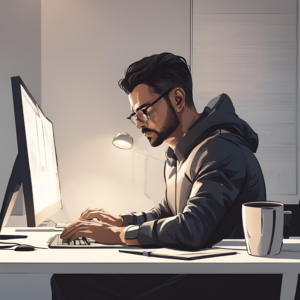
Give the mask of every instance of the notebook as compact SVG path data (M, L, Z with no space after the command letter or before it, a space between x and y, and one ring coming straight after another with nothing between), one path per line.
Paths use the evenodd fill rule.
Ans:
M199 251L183 251L170 249L166 248L161 248L163 249L152 250L154 251L144 250L124 250L122 249L118 251L121 252L140 255L141 255L157 257L178 259L187 260L199 259L203 258L207 258L219 256L230 255L238 254L238 252L230 250L218 248L206 248Z

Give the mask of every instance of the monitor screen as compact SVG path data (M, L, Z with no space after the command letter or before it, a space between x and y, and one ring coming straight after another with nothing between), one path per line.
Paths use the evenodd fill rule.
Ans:
M35 215L39 213L44 209L61 200L58 172L56 157L56 153L54 140L53 127L52 123L47 119L37 104L33 102L23 86L21 84L21 94L26 137L29 166L31 179L34 210Z
M18 153L7 188L1 210L0 217L0 228L4 227L14 204L20 185L23 185L23 190L27 221L28 228L37 226L62 208L62 204L60 188L58 167L53 126L52 122L48 119L31 94L20 77L11 77L17 139L18 149Z

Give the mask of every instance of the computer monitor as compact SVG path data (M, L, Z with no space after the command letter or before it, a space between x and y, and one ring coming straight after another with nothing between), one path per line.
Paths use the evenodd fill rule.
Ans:
M62 208L62 203L59 178L57 159L53 128L53 124L45 115L19 76L11 78L17 139L18 152L4 198L0 215L0 232L6 224L13 208L18 193L22 183L23 186L24 200L28 227L35 227Z

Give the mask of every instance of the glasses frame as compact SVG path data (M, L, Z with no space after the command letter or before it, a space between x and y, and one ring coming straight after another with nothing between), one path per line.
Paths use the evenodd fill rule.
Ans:
M136 115L136 119L142 122L142 123L146 123L149 120L150 116L148 112L154 105L155 104L161 99L165 96L171 91L176 87L174 87L168 90L157 98L157 99L146 107L139 109L135 112L134 112L128 117L126 118L129 119L134 125L138 124L133 122L132 118L135 114ZM140 111L144 112L142 113L147 116L147 120L145 121L141 120L137 115Z

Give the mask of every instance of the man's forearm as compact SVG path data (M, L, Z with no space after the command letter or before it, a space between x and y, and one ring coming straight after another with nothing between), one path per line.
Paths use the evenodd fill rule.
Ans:
M168 217L173 215L170 209L169 208L166 198L164 198L157 206L148 211L138 212L133 212L130 214L122 214L118 215L123 219L122 226L123 227L125 227L131 225L141 225L146 222L154 220Z
M154 220L168 217L173 216L171 211L169 208L166 198L164 198L157 206L148 211L138 212L133 212L130 214L123 214L119 215L122 219L122 225L121 225L124 230L122 233L122 237L124 241L127 245L133 245L131 246L140 245L138 239L138 235L140 226L147 222L153 221ZM141 240L144 242L150 239L146 237L149 234L147 229L145 238L145 230L142 230L141 236Z
M137 213L138 212L133 212L130 214L121 214L119 215L122 219L123 220L122 225L122 227L125 227L131 225L139 225L143 224L146 220L146 217L144 213L143 212Z
M138 246L139 244L137 240L138 239L127 239L126 241L125 235L126 231L126 227L121 227L119 230L119 234L121 242L128 245L133 246L137 245Z
M138 240L126 240L126 244L130 246L139 246Z

